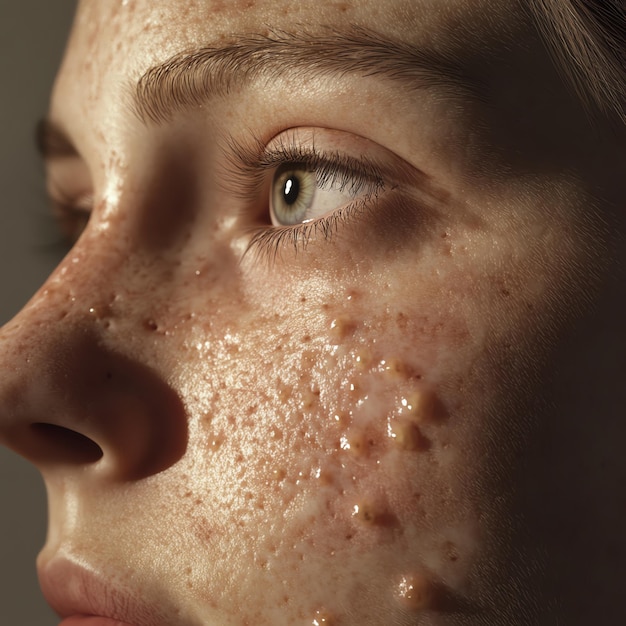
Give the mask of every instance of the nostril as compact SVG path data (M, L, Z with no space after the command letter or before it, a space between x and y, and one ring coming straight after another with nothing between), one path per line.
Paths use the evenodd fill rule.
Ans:
M33 423L31 428L38 442L39 454L49 462L62 462L75 464L94 463L102 458L103 454L101 447L89 438L73 430L57 425L46 423Z

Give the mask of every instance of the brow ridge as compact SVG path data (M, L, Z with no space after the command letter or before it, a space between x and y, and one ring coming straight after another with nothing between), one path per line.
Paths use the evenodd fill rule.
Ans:
M340 78L349 74L380 78L398 82L409 88L440 89L456 97L460 94L477 99L482 90L474 77L469 76L463 68L459 53L432 49L392 40L372 30L361 27L351 27L347 30L327 29L322 33L292 32L272 30L267 34L248 34L235 37L232 42L221 46L207 46L177 54L166 61L147 70L138 81L133 96L133 107L138 117L145 123L161 123L169 121L178 111L200 107L212 98L228 95L255 80L273 80L287 76L306 80L316 76L331 76Z

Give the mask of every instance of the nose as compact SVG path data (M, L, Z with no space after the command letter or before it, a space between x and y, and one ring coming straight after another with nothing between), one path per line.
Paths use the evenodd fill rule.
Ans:
M34 463L44 473L81 471L82 476L88 475L117 480L134 480L157 473L174 464L184 453L187 441L187 420L182 400L167 380L167 373L159 364L159 356L138 339L141 302L146 299L124 287L127 261L107 248L109 256L98 256L93 238L87 238L62 264L24 310L0 331L0 441Z

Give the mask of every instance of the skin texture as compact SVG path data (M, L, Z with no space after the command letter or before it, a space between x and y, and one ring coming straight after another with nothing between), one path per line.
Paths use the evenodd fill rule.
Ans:
M619 593L624 573L623 429L624 373L624 132L591 120L561 83L527 17L515 2L320 2L308 7L275 0L249 2L126 0L122 2L82 2L52 99L50 117L72 141L79 155L49 160L50 194L64 194L91 212L89 224L69 254L24 310L0 332L2 441L38 465L49 489L50 531L38 563L42 573L59 558L78 563L132 597L157 608L162 624L236 626L247 624L557 624L622 623L626 616ZM276 29L298 32L303 23L312 35L334 28L368 27L400 42L465 51L465 69L485 86L480 103L428 89L407 90L386 79L352 73L333 79L301 73L269 80L259 78L159 123L141 120L130 103L133 85L146 70L178 53ZM243 194L235 145L250 145L252 136L269 145L277 138L378 161L393 180L363 211L350 214L327 241L318 231L295 253L290 242L249 246L252 228L267 228L268 171L261 186Z

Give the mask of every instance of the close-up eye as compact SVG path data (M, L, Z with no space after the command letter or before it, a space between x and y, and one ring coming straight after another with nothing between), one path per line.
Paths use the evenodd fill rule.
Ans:
M256 140L245 143L230 142L232 153L224 179L230 183L227 192L245 198L262 225L257 228L249 246L272 251L286 243L298 250L320 235L320 239L329 239L347 223L363 223L365 215L386 209L392 193L406 193L420 180L419 171L382 146L368 139L346 132L327 129L296 128L284 131L266 143Z

